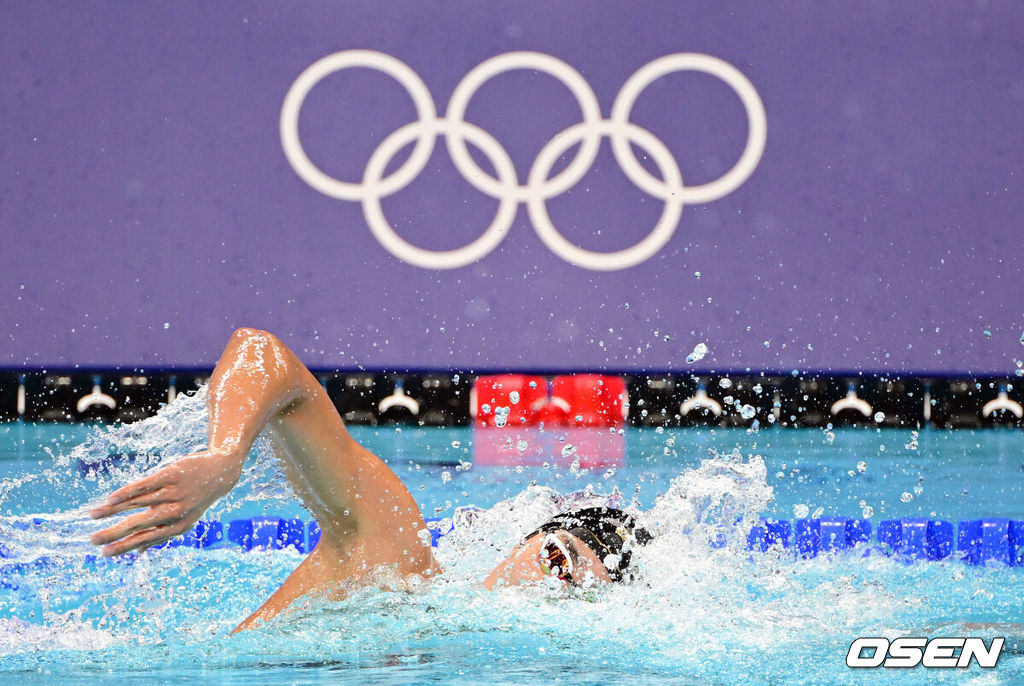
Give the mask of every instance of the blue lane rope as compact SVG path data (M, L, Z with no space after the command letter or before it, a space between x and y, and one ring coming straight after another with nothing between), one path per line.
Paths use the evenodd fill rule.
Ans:
M872 544L872 523L864 519L830 518L793 520L763 519L749 531L746 548L750 551L764 553L772 551L802 559L843 552L858 552L862 555L885 555L907 562L958 559L970 565L983 565L994 562L1024 568L1024 521L1005 518L990 518L960 521L957 525L945 520L910 518L879 521ZM160 545L153 549L182 548L204 549L234 546L245 551L293 549L301 553L311 552L320 540L321 532L315 520L290 519L266 516L231 520L226 523L215 520L198 522L190 532ZM9 547L0 542L0 559L13 560L0 566L0 589L18 589L17 576L33 570L56 570L57 563L45 555L30 562L14 562L15 555ZM450 520L429 517L426 521L433 546L454 528ZM86 555L83 563L89 567L101 564L132 564L132 555L106 560L94 555ZM712 547L723 547L727 539L723 532L708 541ZM28 529L47 523L39 518L18 528Z

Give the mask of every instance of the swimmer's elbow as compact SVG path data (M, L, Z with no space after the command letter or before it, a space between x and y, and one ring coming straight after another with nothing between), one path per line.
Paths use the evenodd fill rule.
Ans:
M231 334L231 342L242 342L256 340L270 340L276 343L280 343L276 337L266 331L249 327L240 327Z
M228 344L227 348L247 352L260 351L264 354L271 351L279 360L286 355L288 349L280 339L266 331L248 327L240 327L233 332Z
M221 362L228 360L228 365L233 362L245 364L245 369L258 370L265 374L272 374L275 378L296 380L299 386L306 386L308 371L280 339L267 331L248 327L241 327L234 331Z

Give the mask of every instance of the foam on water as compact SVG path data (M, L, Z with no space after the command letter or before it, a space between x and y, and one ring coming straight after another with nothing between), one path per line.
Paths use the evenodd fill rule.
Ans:
M745 550L746 532L773 500L765 463L758 455L716 454L678 475L645 512L617 491L603 494L590 487L570 494L535 484L488 508L458 508L454 530L442 539L436 554L446 572L433 581L399 592L363 587L339 602L305 601L259 630L228 637L230 630L269 596L302 558L292 551L242 553L238 549L153 551L128 562L96 560L86 538L98 525L86 516L87 505L119 486L173 459L206 447L205 388L193 396L181 396L157 416L134 425L97 429L85 443L56 458L52 468L5 486L0 502L8 510L48 489L59 492L63 504L50 511L18 511L0 519L0 538L13 552L0 581L0 672L33 670L44 664L50 673L75 676L108 670L147 672L159 668L186 675L197 663L220 679L259 681L272 673L337 678L340 670L358 670L352 680L390 678L400 682L431 680L545 682L555 673L582 683L674 677L700 681L849 681L844 662L847 645L855 636L955 634L958 620L1022 619L1016 589L1020 572L1013 568L970 568L956 562L905 565L884 557L854 554L797 561L779 549L756 557ZM554 514L573 506L623 507L656 536L652 543L634 550L635 581L592 589L566 589L554 584L485 591L480 582L523 536ZM266 443L255 448L239 490L215 505L210 517L222 517L253 497L281 507L295 503ZM134 456L99 468L79 470L79 463L98 465L113 455ZM911 682L952 678L935 672L909 675ZM1010 674L1023 674L1010 660Z

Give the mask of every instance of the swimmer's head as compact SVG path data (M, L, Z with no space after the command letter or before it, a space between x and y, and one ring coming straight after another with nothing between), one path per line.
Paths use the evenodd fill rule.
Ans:
M511 585L534 582L553 576L569 584L579 586L607 583L623 580L631 559L630 547L645 544L652 538L645 529L637 526L634 519L620 510L604 507L596 507L576 510L560 514L526 536L523 542L515 548L509 558L495 568L485 581L485 587L492 588L500 584Z

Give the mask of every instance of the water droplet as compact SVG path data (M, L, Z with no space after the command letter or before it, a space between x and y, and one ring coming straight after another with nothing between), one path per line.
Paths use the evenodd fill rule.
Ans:
M708 351L708 346L703 342L696 345L691 353L686 357L686 362L691 364L701 360L705 357Z
M913 495L908 492L903 492L900 497L900 498L903 503L910 503L913 499Z
M603 475L603 479L607 480L611 479L615 474L616 473L614 469L608 469Z
M529 382L529 386L532 390L533 389L537 388L537 382L535 381L531 381Z
M835 436L834 432L830 431L826 431L825 433L825 437L828 443L833 443L835 439Z
M509 396L510 402L517 405L520 400L520 395L517 391L512 391Z
M700 279L701 277L701 272L699 271L695 271L694 274L695 278Z
M867 463L864 461L859 461L856 466L858 472L862 473L866 472L866 471L868 467Z
M862 510L862 518L868 519L872 517L874 513L873 507L869 506L865 506Z
M528 447L528 442L523 439L519 439L516 444L517 450L520 452L525 452Z
M793 508L794 516L799 519L807 518L811 508L804 504L796 504Z
M991 338L992 336L992 332L989 330L987 329L983 331L983 335L988 338Z
M756 414L756 410L752 405L747 404L742 406L740 410L740 414L743 419L750 419L754 418Z
M884 412L879 411L874 414L874 420L876 423L880 423L884 420L885 416Z
M491 410L491 406L486 403L481 406L481 412L484 414L489 414Z
M163 324L163 328L165 329L169 329L170 325L169 322L164 322Z
M561 453L562 457L567 458L571 456L575 453L577 449L573 444L567 444L561 448Z
M924 490L922 485L920 484L916 484L913 488L914 494L920 496Z
M461 442L458 440L454 440L452 441L451 442L451 447L457 449L461 447Z
M732 387L733 383L729 378L722 378L719 382L720 388L727 389Z
M446 470L441 472L441 479L443 483L449 483L452 479L452 474Z

